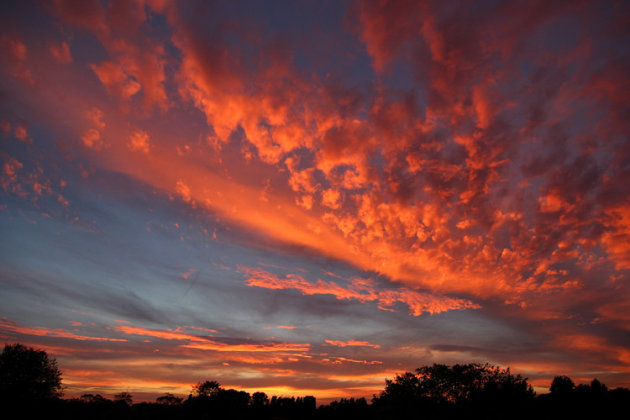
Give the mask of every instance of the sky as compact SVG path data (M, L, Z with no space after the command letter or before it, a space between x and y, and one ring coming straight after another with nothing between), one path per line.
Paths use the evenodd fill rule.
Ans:
M630 4L622 1L245 1L229 2L150 0L2 1L0 17L0 341L42 348L59 361L66 396L127 391L146 401L168 392L186 397L196 382L215 379L225 387L276 395L315 395L320 402L343 397L369 397L383 388L385 379L424 365L486 362L525 376L538 392L544 392L555 375L569 375L577 384L597 378L611 387L630 385Z

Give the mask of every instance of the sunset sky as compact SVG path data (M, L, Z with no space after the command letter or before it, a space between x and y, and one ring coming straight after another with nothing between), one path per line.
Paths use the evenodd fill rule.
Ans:
M138 401L169 392L187 397L192 384L209 378L227 387L276 395L315 395L321 403L332 398L370 396L384 387L384 379L431 363L490 362L527 377L539 392L546 390L554 375L569 375L577 384L597 377L610 387L630 385L630 4L622 1L171 1L167 0L67 1L2 1L0 20L0 344L18 342L46 350L58 359L67 396L130 391Z

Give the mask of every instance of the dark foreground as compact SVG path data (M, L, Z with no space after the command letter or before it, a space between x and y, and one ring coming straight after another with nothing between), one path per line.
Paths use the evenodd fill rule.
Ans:
M387 382L385 389L368 403L366 399L344 399L317 407L315 397L294 398L278 397L269 398L263 393L248 394L242 391L221 388L218 383L210 381L195 386L191 395L186 399L167 394L153 402L133 403L131 394L121 393L113 401L98 395L87 394L77 399L50 398L30 401L18 398L3 402L4 409L17 409L17 418L68 419L260 419L278 420L303 419L345 420L350 419L575 419L603 419L630 418L630 389L620 388L610 390L596 379L586 385L575 386L569 377L555 377L549 393L536 396L525 379L498 368L477 365L433 366L418 369L415 373L407 373Z
M525 377L511 374L510 370L485 364L458 364L451 366L436 364L419 368L414 372L407 372L385 382L385 388L369 402L365 399L343 399L318 407L315 397L269 397L261 392L249 393L232 389L225 389L216 381L201 382L193 386L191 394L186 399L170 394L158 397L155 402L133 403L133 396L126 392L115 395L113 400L97 395L87 394L75 399L62 399L63 386L61 374L54 358L49 358L46 352L18 344L6 345L0 356L0 402L3 418L30 419L181 419L202 420L207 419L230 420L263 419L279 420L318 419L327 420L370 419L374 420L423 419L617 419L630 419L630 391L626 388L609 389L595 378L590 384L575 385L567 376L555 376L547 394L536 395Z

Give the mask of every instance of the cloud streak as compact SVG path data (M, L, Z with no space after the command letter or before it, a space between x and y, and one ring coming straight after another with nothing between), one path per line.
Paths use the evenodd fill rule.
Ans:
M480 306L469 301L461 299L457 299L416 292L412 290L377 290L371 279L350 279L350 285L344 287L332 281L326 281L319 279L315 282L309 282L300 275L294 274L289 274L283 279L279 278L274 274L259 268L251 267L239 267L247 274L246 285L270 289L295 289L306 295L332 295L339 300L356 300L360 302L376 302L379 309L393 311L392 306L399 302L406 304L409 308L409 313L417 317L424 313L435 314L450 310L479 309Z

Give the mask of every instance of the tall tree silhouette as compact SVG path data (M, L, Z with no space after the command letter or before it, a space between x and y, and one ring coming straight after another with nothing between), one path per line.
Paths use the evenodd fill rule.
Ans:
M6 345L0 355L0 398L10 402L39 400L60 397L62 394L61 373L54 358L48 356L45 351L34 349L18 343Z

